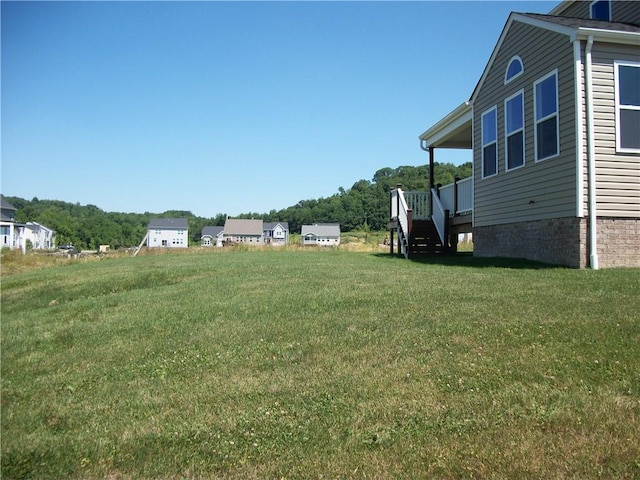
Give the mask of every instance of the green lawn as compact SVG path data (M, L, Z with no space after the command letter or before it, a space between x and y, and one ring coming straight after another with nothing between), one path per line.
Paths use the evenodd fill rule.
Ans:
M475 259L465 254L451 259L416 262L377 253L293 249L156 255L106 259L31 270L2 277L2 427L1 462L3 479L28 478L136 479L151 478L263 478L267 479L370 478L640 478L640 270L634 269L579 271L504 260Z

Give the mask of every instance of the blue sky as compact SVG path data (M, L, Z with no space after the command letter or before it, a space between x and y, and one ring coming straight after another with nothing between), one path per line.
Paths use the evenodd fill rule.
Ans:
M189 210L200 217L280 210L305 199L328 197L362 179L370 180L379 168L426 164L429 158L419 148L418 135L469 97L511 11L547 13L558 3L545 1L389 2L1 2L1 190L4 195L93 204L106 211L159 213L169 210ZM459 163L470 159L470 152L450 152L438 151L436 161Z

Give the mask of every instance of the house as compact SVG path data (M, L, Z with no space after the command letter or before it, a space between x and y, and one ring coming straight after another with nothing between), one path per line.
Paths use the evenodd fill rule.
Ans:
M303 225L301 229L302 245L337 246L340 244L340 225L336 223L327 224L329 223L318 223L311 225Z
M287 245L289 241L289 227L288 222L265 222L263 225L263 237L265 243L274 246L278 246Z
M473 155L473 201L472 226L475 255L521 258L578 268L591 267L640 266L640 2L610 0L586 1L564 0L548 14L511 13L481 76L470 98L420 135L421 148L428 152L431 165L438 148L469 148Z
M201 246L209 247L210 246L223 247L223 240L224 226L206 226L202 229L201 236Z
M233 244L246 243L256 245L264 245L263 232L263 220L247 219L234 219L228 218L225 223L223 237L224 244Z
M56 232L55 231L35 222L27 222L25 225L24 234L25 242L30 242L33 249L51 249L55 247Z
M0 195L0 248L20 249L24 252L26 247L26 243L24 237L24 233L25 225L15 221L15 215L16 209L13 205L6 201L4 197Z
M185 218L154 218L149 221L147 236L147 248L188 248L188 220Z

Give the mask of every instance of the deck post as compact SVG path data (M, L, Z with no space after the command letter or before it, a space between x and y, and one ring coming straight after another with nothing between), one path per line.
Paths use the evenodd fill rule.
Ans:
M458 210L458 183L461 179L457 176L455 176L454 179L454 216L457 214Z
M431 197L431 193L435 186L434 178L435 172L434 174L435 153L433 147L428 147L429 157L429 187L430 185L429 192L430 192L429 199L429 211L431 216L433 212L433 200Z
M450 214L450 210L446 209L444 211L444 238L446 243L444 244L445 251L449 252L451 250L450 245L451 245L450 232L450 220L449 216Z

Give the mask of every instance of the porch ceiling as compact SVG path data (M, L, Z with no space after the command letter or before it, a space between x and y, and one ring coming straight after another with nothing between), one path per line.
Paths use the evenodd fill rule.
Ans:
M465 102L458 107L430 128L420 135L421 146L426 149L430 147L437 148L472 149L472 109L469 102Z

